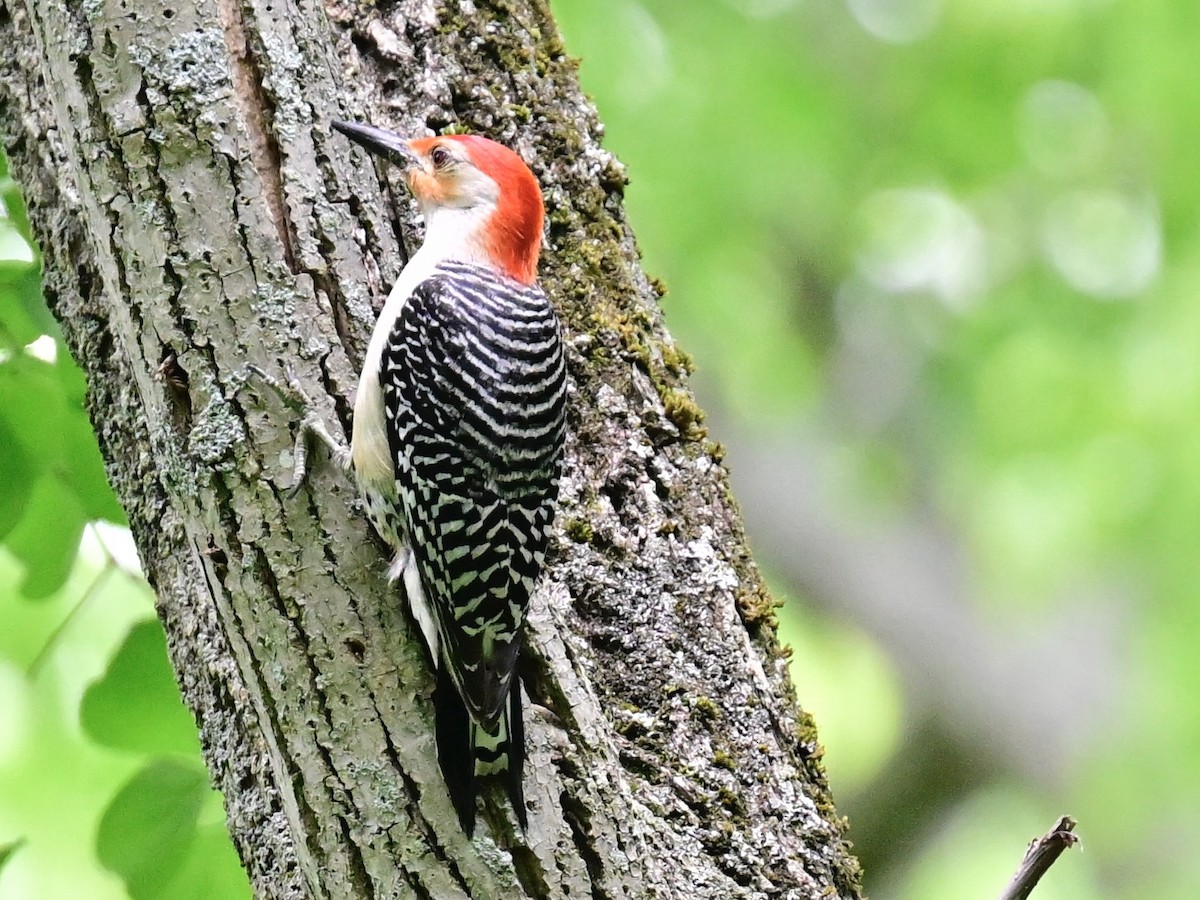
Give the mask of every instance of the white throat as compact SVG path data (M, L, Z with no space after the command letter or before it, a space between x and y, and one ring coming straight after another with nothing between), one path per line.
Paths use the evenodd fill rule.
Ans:
M422 245L406 266L389 297L389 302L408 279L411 271L422 266L428 267L421 273L422 279L430 268L449 260L487 265L489 261L480 240L487 222L496 209L495 204L489 203L466 207L435 207L424 211L426 234ZM418 281L412 283L407 293L417 286Z
M414 290L443 262L453 261L486 265L490 262L479 238L488 219L495 210L494 204L483 204L470 207L434 207L424 210L426 230L424 242L404 267L390 293L379 318L379 323L389 323L397 317ZM376 326L373 334L364 370L377 361L387 338L388 329Z

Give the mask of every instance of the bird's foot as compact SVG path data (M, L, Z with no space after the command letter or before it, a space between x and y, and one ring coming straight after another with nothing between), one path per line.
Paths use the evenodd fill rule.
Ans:
M320 414L316 411L290 365L285 365L285 381L281 382L258 366L251 364L246 367L250 374L273 392L286 407L301 417L294 446L293 481L287 492L288 497L294 496L306 480L308 469L309 437L315 438L327 447L336 466L347 473L351 465L350 451L346 444L332 434Z

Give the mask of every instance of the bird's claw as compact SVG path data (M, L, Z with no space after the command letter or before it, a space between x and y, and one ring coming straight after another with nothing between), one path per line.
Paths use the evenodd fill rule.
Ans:
M286 407L301 418L296 437L293 454L293 478L291 486L285 489L284 496L290 499L296 496L306 481L308 470L308 437L312 435L328 448L337 466L344 471L350 468L350 454L346 445L331 433L320 415L313 409L311 401L303 388L290 363L284 363L284 381L282 382L255 364L247 364L247 371L272 391Z
M311 402L290 364L284 363L284 383L255 364L248 364L245 369L272 391L286 407L295 413L302 416L306 414L311 406Z

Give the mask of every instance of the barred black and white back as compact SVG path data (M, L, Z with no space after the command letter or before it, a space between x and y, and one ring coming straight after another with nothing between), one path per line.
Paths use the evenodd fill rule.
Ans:
M395 498L367 495L367 508L384 538L401 537L409 555L401 562L409 599L437 669L436 708L439 759L459 818L468 834L474 829L475 774L506 773L509 797L523 826L525 821L522 782L524 752L519 682L514 677L527 606L544 561L548 530L554 514L565 429L565 364L560 325L545 293L480 266L445 261L413 290L389 333L379 369L390 455L395 467ZM390 521L385 512L399 507L404 521Z

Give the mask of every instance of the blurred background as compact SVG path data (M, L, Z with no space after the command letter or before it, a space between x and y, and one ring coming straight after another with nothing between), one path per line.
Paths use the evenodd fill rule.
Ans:
M1039 900L1194 899L1200 889L1200 612L1195 583L1200 532L1200 181L1195 174L1200 133L1199 4L1165 0L553 0L553 9L607 128L607 144L629 167L628 207L650 272L667 282L667 324L698 364L694 384L731 467L754 547L778 598L799 700L817 717L833 788L874 897L913 900L996 896L1029 842L1065 812L1077 817L1085 851L1068 853L1035 891ZM51 335L15 186L4 180L0 241L0 735L0 898L247 897L165 662L163 640L125 532L94 519L118 520L80 404L82 381Z

